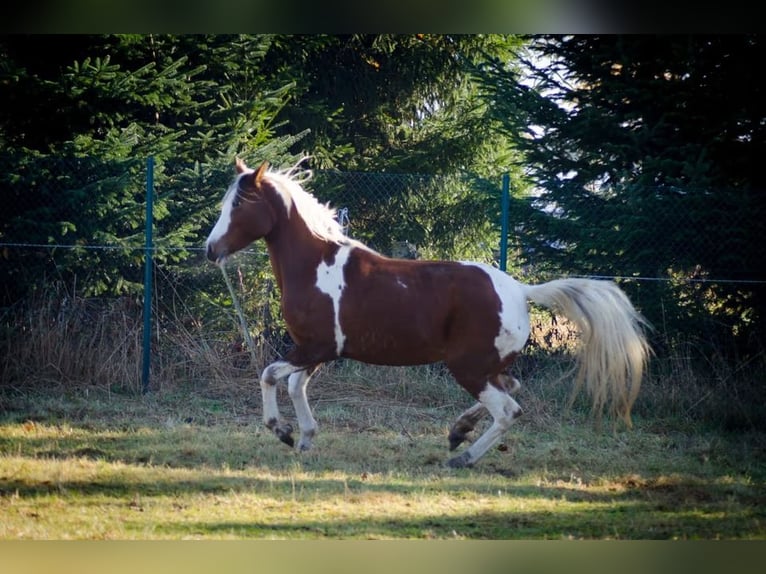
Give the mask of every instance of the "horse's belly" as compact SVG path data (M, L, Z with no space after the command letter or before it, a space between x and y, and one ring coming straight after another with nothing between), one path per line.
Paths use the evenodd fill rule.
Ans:
M424 319L405 314L401 321L388 317L370 320L363 324L350 327L346 332L346 338L342 356L373 364L394 365L416 365L436 362L444 358L445 344L437 327L430 325L422 325Z

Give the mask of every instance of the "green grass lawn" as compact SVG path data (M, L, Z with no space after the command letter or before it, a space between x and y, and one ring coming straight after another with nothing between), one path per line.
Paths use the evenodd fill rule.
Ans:
M502 444L471 469L447 469L447 429L460 409L331 400L313 402L320 430L311 453L292 452L262 427L255 404L239 400L156 394L148 397L74 394L64 397L52 394L3 396L0 420L0 539L335 539L766 539L766 435L755 431L724 433L637 417L634 431L600 431L577 413L554 419L530 417L514 426Z

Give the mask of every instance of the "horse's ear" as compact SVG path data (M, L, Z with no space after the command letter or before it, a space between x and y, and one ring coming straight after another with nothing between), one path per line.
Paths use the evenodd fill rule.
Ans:
M258 183L266 172L269 166L269 165L268 161L264 161L261 165L257 170L255 174L255 182Z
M244 161L240 158L236 156L235 163L235 168L237 173L240 174L246 171L248 168Z

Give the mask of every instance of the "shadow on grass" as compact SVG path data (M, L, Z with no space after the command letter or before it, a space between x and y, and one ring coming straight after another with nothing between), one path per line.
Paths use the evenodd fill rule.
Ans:
M263 479L244 476L205 476L197 478L188 477L112 479L72 481L32 481L1 478L0 495L27 499L53 494L65 498L100 497L114 498L113 503L134 507L136 496L143 498L208 494L261 493L284 504L310 505L318 500L336 499L349 501L359 509L355 517L300 518L269 520L235 520L163 519L153 525L155 534L172 537L297 538L457 538L480 539L568 538L664 539L669 538L763 538L766 513L763 494L726 486L679 480L673 483L647 484L620 492L599 492L565 487L510 485L501 496L508 497L507 510L484 509L470 514L440 513L438 508L425 515L411 515L365 516L366 496L381 493L416 500L428 495L423 483L416 480L373 483L343 478L305 478ZM438 497L465 497L466 491L479 492L486 490L486 482L461 470L456 476L443 478L433 490ZM541 499L549 501L545 509L530 510Z
M315 538L346 538L491 539L671 539L762 538L764 534L761 525L763 515L751 509L746 509L720 517L682 509L659 517L655 510L642 504L617 504L611 506L608 510L590 509L577 512L551 513L516 511L484 511L480 513L443 516L376 518L282 522L235 521L223 522L177 522L158 525L157 531L177 537L283 538L288 539ZM616 515L630 513L630 520L616 520Z
M158 520L153 531L166 537L307 538L617 538L766 538L766 489L760 480L735 479L726 466L701 474L672 472L673 465L614 478L615 460L602 460L589 471L596 485L600 476L612 476L604 486L568 483L567 469L585 464L570 444L564 451L560 437L526 437L514 452L492 453L474 469L452 470L442 466L447 456L446 442L436 434L414 437L392 432L329 432L318 439L317 450L300 455L288 449L269 434L254 427L199 427L187 425L166 429L95 430L87 426L61 428L24 423L0 427L0 462L0 497L23 499L52 496L77 504L107 502L117 506L131 506L138 498L251 495L285 504L310 505L331 499L360 510L351 516L322 518L230 519L199 520L200 515ZM470 514L428 509L428 515L411 516L408 512L386 516L385 501L392 496L416 506L424 499L471 500L478 511ZM554 446L529 455L536 441L550 441ZM17 467L39 464L39 471L24 475ZM533 480L541 466L547 466L547 480ZM85 465L85 472L55 470ZM760 450L747 465L758 464ZM49 473L44 465L50 461L53 469Z

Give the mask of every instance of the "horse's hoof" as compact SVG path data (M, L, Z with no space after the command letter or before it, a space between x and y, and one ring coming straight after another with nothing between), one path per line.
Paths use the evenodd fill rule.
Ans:
M291 425L287 424L275 428L274 431L280 441L281 441L290 447L294 447L294 440L292 436L292 432L293 430Z
M452 458L447 461L447 466L454 468L469 468L473 466L469 453L467 451L456 457Z
M313 444L309 441L304 441L303 439L299 441L298 446L298 450L301 452L305 452L311 450Z
M466 435L462 433L450 432L448 437L449 443L449 450L454 451L459 445L463 443L466 438Z

